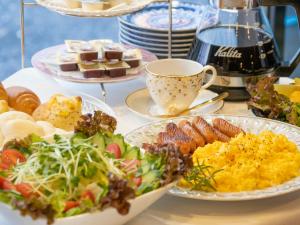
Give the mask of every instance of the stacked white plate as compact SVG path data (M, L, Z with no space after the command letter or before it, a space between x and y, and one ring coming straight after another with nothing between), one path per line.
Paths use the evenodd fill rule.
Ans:
M131 14L119 17L119 22L120 28L119 39L121 43L135 46L136 47L143 48L155 54L160 58L166 58L168 55L168 35L169 21L168 2L159 2L157 3L153 3L142 10L138 12ZM203 23L208 24L213 20L214 15L210 13L206 13L207 6L184 2L173 1L173 18L172 47L172 58L185 58L187 55L191 46L196 33L197 28L200 22L202 26Z

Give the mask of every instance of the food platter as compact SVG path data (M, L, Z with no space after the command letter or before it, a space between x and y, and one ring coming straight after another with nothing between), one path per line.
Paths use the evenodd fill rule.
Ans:
M129 74L125 76L118 77L114 77L114 78L106 76L99 78L84 78L81 72L62 72L58 67L53 65L49 63L49 59L54 58L57 52L65 50L65 45L56 45L58 46L53 46L42 50L38 52L32 57L31 61L33 66L44 73L54 78L72 82L83 83L113 83L126 81L130 80L135 79L144 75L143 69L144 68L140 67L138 73ZM143 63L149 62L158 59L154 54L150 52L145 50L141 50L143 59L142 58ZM127 48L133 48L128 46L127 46Z
M68 7L64 4L64 2L57 0L36 0L37 3L42 6L52 11L54 11L63 15L77 16L82 17L108 17L119 16L137 11L142 9L146 6L153 2L156 2L161 0L147 0L135 1L127 5L126 5L119 7L106 10L93 11L89 11L78 8L73 9Z
M172 188L169 193L178 196L187 198L216 201L240 201L260 199L278 196L300 190L300 177L298 177L279 185L264 189L244 192L225 193L217 192L213 192L193 191L179 187ZM265 130L270 130L275 133L279 134L283 134L300 148L300 143L299 136L300 128L292 125L277 121L261 118L242 116L218 115L203 115L203 118L210 122L214 118L222 118L240 127L246 131L244 132L250 132L256 134ZM158 133L162 131L168 122L178 122L184 118L177 118L172 120L167 120L151 123L135 130L126 135L126 140L133 145L140 146L144 143L151 143L155 142ZM193 119L193 117L184 117L188 120Z

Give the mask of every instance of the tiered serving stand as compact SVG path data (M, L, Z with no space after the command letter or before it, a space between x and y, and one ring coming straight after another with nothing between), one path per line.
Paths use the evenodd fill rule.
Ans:
M44 7L50 10L58 13L62 15L89 18L99 18L112 17L119 16L132 13L142 9L148 5L154 2L169 2L169 18L168 41L168 57L171 58L172 56L172 0L141 0L136 3L129 6L113 10L109 10L90 12L86 12L79 10L69 10L63 7L60 7L54 4L50 4L48 0L35 0L35 2L28 2L25 0L20 0L20 18L21 40L21 67L24 68L25 66L25 26L24 21L25 7L35 7L37 6ZM105 102L107 94L104 85L104 83L100 82L101 89L101 93ZM96 82L99 83L99 81Z

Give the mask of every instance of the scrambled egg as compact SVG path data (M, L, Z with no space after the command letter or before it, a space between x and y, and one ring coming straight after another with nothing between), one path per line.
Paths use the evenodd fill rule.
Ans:
M279 135L275 134L270 131L264 131L258 135L250 134L241 134L234 138L228 143L216 142L197 149L193 155L193 161L196 166L198 162L214 167L212 168L215 170L223 169L215 175L215 187L218 192L233 192L246 191L266 188L272 186L281 184L295 177L300 175L300 153L295 144L287 139L284 135Z
M57 128L60 128L65 130L70 131L74 130L74 127L79 119L82 113L82 101L80 97L68 97L58 94L57 95L53 95L47 103L41 105L35 110L33 114L33 118L37 121L46 121L50 123Z
M290 99L292 102L299 103L300 103L300 91L295 91L290 95Z

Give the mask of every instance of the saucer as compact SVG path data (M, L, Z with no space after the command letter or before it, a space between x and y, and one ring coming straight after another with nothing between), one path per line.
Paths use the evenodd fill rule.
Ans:
M126 99L125 98L125 102L129 110L138 115L149 119L161 119L154 116L157 115L163 114L163 113L159 107L154 103L151 97L147 88L143 88L135 91L128 95ZM223 101L218 101L218 102L207 105L202 107L198 109L192 110L188 115L211 114L216 112L222 108L224 103ZM217 96L217 94L209 90L201 90L198 96L192 104L191 107L195 105L203 102Z

